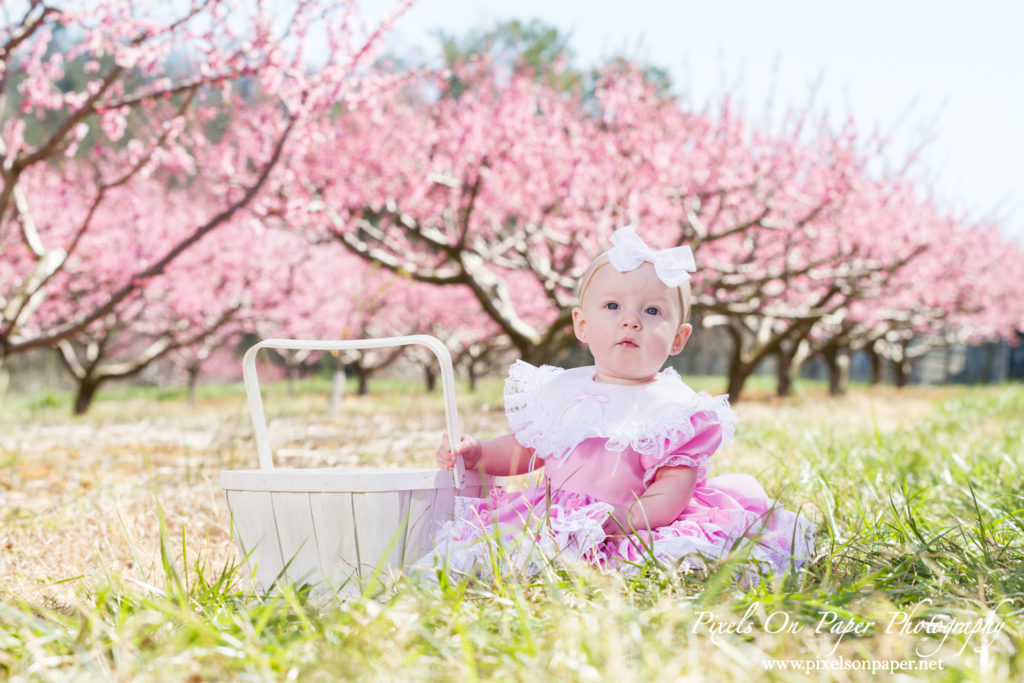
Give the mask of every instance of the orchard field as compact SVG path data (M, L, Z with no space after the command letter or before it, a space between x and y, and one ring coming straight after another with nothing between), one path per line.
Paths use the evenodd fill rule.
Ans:
M856 388L844 398L828 398L823 387L808 384L790 400L773 399L755 385L749 400L736 405L742 421L736 441L716 456L715 473L751 472L787 507L800 508L819 524L818 555L806 576L743 588L730 581L728 565L703 576L676 574L671 568L651 566L638 578L573 568L546 573L532 580L436 587L404 579L388 592L352 601L320 601L290 589L258 596L243 587L217 476L220 469L254 466L255 454L245 399L239 386L207 387L191 406L177 390L114 391L83 418L52 401L8 400L0 422L0 577L0 671L13 680L199 680L237 678L256 680L552 680L873 680L895 668L908 680L1011 680L1024 668L1024 500L1020 494L1024 391L1020 385L977 388ZM328 387L304 382L290 395L281 384L267 390L272 439L283 452L319 451L326 462L428 465L443 427L439 396L405 384L379 382L370 396L347 395L337 418L324 417ZM485 436L505 429L498 382L487 379L475 393L461 388L460 408L466 429ZM695 387L720 391L721 378L696 378Z
M355 4L338 0L283 1L272 11L258 2L240 9L226 0L193 3L119 2L61 6L21 0L0 18L0 364L25 353L52 352L76 385L75 412L86 413L108 383L156 370L178 382L224 376L215 352L255 338L350 339L428 333L446 341L464 378L519 357L534 364L557 362L576 342L570 322L576 282L616 228L630 223L652 248L690 245L696 257L692 305L701 328L717 328L728 341L727 392L738 399L751 375L767 360L779 368L778 394L785 395L804 363L817 356L827 364L835 393L842 392L854 353L868 354L876 371L889 362L901 384L923 353L949 345L1014 338L1024 326L1024 253L995 217L967 215L937 202L915 152L897 153L877 131L808 103L769 120L755 117L727 96L700 108L674 90L663 69L623 56L595 65L574 65L566 39L542 25L511 22L475 38L449 41L439 58L419 67L382 52L382 39L401 18L404 2L378 23L363 21ZM337 361L364 376L394 360L387 354L353 352ZM283 358L293 370L316 360L305 353Z
M994 212L973 214L940 203L915 143L900 153L877 127L807 103L758 118L729 94L698 106L672 84L665 69L624 55L577 65L567 39L543 24L512 21L474 36L444 38L439 54L419 63L383 50L408 1L373 22L344 0L63 2L10 0L0 14L0 675L20 680L390 679L499 680L873 679L883 673L941 680L1020 679L1024 574L1021 452L1024 387L910 388L914 362L935 349L1018 338L1024 327L1024 252ZM737 400L743 431L717 459L717 472L748 471L788 508L801 510L819 524L818 555L805 575L738 587L728 562L698 576L651 564L632 578L577 568L484 585L400 581L386 592L347 602L316 600L300 588L257 596L244 588L218 483L220 470L253 466L257 460L234 352L258 338L350 339L429 334L445 341L455 361L465 429L483 437L504 430L500 384L489 376L513 360L560 364L578 346L570 324L576 282L616 229L628 223L655 249L689 245L698 265L691 284L696 334L716 328L719 342L693 366L724 375L694 383ZM442 430L438 397L396 380L398 356L378 350L326 356L284 352L273 359L283 377L318 372L354 378L334 418L331 386L310 381L269 386L273 430L281 459L296 466L315 454L327 464L430 464ZM53 359L74 391L21 396L7 378L36 353ZM812 358L828 369L829 386L793 383ZM868 359L873 385L847 388L853 357ZM429 372L414 355L402 357L409 375ZM757 370L776 367L770 386ZM161 388L118 389L127 381Z

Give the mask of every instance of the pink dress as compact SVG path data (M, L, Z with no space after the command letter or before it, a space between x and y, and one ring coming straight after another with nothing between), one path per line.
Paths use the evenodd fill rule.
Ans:
M649 561L700 568L734 550L746 557L743 566L759 573L797 571L812 556L815 525L772 501L753 477L737 473L706 479L710 456L732 437L738 419L725 397L693 392L672 369L662 371L653 383L631 386L594 382L594 366L566 370L550 366L535 367L518 360L510 369L505 389L506 414L518 441L545 463L543 479L530 489L514 493L495 488L488 499L456 498L455 518L435 534L436 549L416 565L444 564L452 572L487 577L498 567L533 574L544 564L581 562L633 571ZM643 494L661 467L689 466L698 470L698 485L689 503L674 523L618 539L609 539L601 528L613 505L627 505Z

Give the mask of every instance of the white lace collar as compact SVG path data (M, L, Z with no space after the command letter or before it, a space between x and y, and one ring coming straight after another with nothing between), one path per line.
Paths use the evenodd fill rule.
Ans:
M506 415L519 443L535 450L538 457L563 461L578 444L589 438L607 438L607 449L621 452L628 447L642 454L664 456L664 449L695 433L690 419L695 413L705 411L715 413L722 427L723 444L732 438L738 418L724 395L714 397L705 392L693 392L671 367L659 373L654 382L641 385L620 385L594 381L595 366L566 369L546 365L538 367L517 360L510 368L504 391Z

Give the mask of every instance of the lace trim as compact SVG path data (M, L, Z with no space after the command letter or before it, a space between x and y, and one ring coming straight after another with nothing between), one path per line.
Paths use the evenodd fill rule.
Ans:
M435 549L416 562L416 566L429 567L443 561L450 575L471 575L492 577L495 559L501 567L533 576L542 568L555 563L567 563L577 559L593 564L598 561L598 551L606 536L602 527L604 519L613 510L611 505L591 498L585 494L569 493L544 510L526 505L519 520L493 525L493 513L510 502L510 497L504 492L495 494L493 490L489 500L464 497L455 497L455 518L443 524L435 539Z
M536 367L517 360L510 368L503 392L506 416L518 442L527 447L540 451L538 447L545 434L544 426L532 418L531 411L540 400L543 387L552 379L561 373L562 369L547 365ZM543 457L553 454L535 452L534 457Z
M504 391L506 415L519 443L536 451L540 458L564 459L584 439L598 437L606 438L608 450L622 452L628 447L641 454L662 457L671 446L696 435L696 430L690 421L693 415L702 412L712 413L722 432L722 446L734 437L738 417L729 405L727 395L712 396L706 392L694 393L689 397L650 407L637 418L604 422L599 420L559 423L559 418L568 409L590 400L592 409L597 410L607 401L606 396L571 390L561 397L551 396L560 389L553 381L568 371L552 366L535 367L522 361L516 361L510 368ZM666 369L662 374L677 379L678 373ZM560 413L546 408L559 405ZM680 380L680 390L689 390Z
M694 456L683 454L674 454L663 461L658 463L644 472L643 479L643 485L645 488L650 486L658 470L665 467L682 466L692 467L697 469L698 474L697 479L698 483L706 479L711 466L710 460L710 456L706 454L702 454Z

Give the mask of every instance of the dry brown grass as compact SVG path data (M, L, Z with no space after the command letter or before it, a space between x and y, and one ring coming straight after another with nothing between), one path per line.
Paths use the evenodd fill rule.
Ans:
M31 421L0 416L0 593L30 600L62 601L74 590L75 578L109 574L153 584L163 574L159 552L159 521L157 501L163 509L173 544L184 538L189 558L203 557L207 566L219 567L235 558L226 508L217 479L221 470L257 467L248 408L242 399L218 399L192 407L182 403L99 403L91 414L81 419L49 412ZM391 465L429 464L444 424L441 413L367 413L373 398L346 397L340 418L324 418L324 399L305 397L290 402L290 416L272 418L270 428L273 447L281 450L280 466L368 463L376 457ZM480 432L492 430L490 423L504 418L498 412L479 412L466 418L467 428ZM296 451L318 452L321 458L297 456Z

